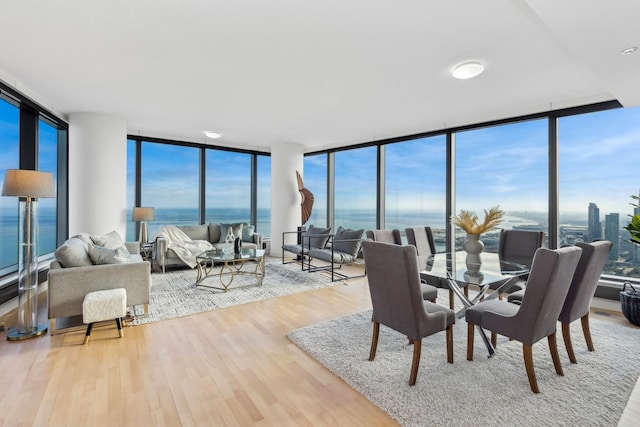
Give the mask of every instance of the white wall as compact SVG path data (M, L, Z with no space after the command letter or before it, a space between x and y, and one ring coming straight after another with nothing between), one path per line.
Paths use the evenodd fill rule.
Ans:
M295 231L297 227L301 225L301 196L298 190L296 175L296 169L303 177L303 159L304 151L302 145L291 143L281 143L272 145L271 152L271 245L270 253L274 256L281 256L282 236L283 231Z
M112 115L82 112L69 114L69 236L83 232L94 234L105 234L115 229L124 239L126 231L126 205L127 125L124 119Z

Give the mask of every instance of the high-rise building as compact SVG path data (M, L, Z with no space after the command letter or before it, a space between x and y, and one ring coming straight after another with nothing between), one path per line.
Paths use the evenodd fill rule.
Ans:
M602 238L602 228L599 217L599 208L595 203L591 202L588 208L588 233L590 242L596 239Z
M620 242L620 232L619 217L619 213L610 213L605 216L605 239L611 241L613 245L611 251L609 255L609 260L616 260L618 257Z

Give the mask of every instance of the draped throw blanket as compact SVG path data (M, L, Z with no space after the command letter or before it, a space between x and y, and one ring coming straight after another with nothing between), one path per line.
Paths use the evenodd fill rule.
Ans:
M154 240L159 237L166 239L168 243L167 248L172 249L175 253L185 264L191 268L196 267L196 256L202 252L213 249L213 246L210 242L202 240L193 240L187 236L184 232L175 226L171 225L163 225L160 229L154 236Z

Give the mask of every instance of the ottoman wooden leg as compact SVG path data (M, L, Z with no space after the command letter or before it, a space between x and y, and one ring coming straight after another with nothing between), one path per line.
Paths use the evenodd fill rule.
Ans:
M89 323L87 327L83 344L87 344L89 341L91 332L93 327L93 323Z
M118 330L119 336L121 339L123 336L122 319L123 318L115 318Z

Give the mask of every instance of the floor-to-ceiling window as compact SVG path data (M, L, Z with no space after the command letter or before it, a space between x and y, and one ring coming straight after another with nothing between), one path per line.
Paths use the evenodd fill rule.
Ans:
M156 220L148 223L149 239L164 225L193 225L202 223L241 222L256 223L257 231L265 237L270 235L271 189L271 167L270 156L215 148L166 140L151 140L130 136L127 147L127 240L136 240L137 224L131 220L133 206L151 207L155 208ZM204 167L200 166L204 157ZM200 184L204 178L204 187Z
M304 186L314 195L314 203L310 217L305 225L313 225L317 227L325 227L328 225L327 210L327 173L328 163L327 165L328 156L325 152L321 154L311 155L304 157L303 172L303 178Z
M272 192L271 187L271 157L264 155L257 155L257 195L256 232L266 237L271 236L271 196Z
M205 223L219 223L250 222L251 200L251 154L212 149L207 149L206 154L206 206Z
M335 199L334 218L334 232L339 226L350 229L363 229L367 230L376 228L377 198L377 146L360 148L335 152L335 186L334 195Z
M126 210L127 214L126 231L126 241L137 241L138 239L136 233L136 224L132 219L133 208L136 206L136 156L136 151L137 141L129 139L127 142L127 153L126 200Z
M486 127L455 133L455 203L456 213L463 209L476 212L481 222L484 217L484 210L498 205L505 213L504 220L498 228L513 229L540 230L548 234L548 190L549 186L548 171L548 121L547 118ZM486 251L497 251L499 240L499 229L481 235ZM456 232L456 247L460 247L465 237L464 232L457 227Z
M20 112L18 107L0 97L0 153L0 183L4 185L4 178L7 169L18 169L20 145L19 137L20 119ZM12 197L0 197L0 233L2 237L0 241L0 273L12 266L17 266L18 260L18 221L19 209L18 198Z
M393 143L385 145L385 195L385 219L384 223L386 229L399 229L405 239L405 229L410 227L423 226L428 226L433 229L438 251L445 250L446 243L446 136L440 135Z
M200 182L199 178L200 162L200 152L199 148L143 141L141 145L141 206L154 208L156 220L148 223L148 234L150 239L162 225L167 224L178 225L199 224L199 206Z
M57 163L58 157L58 129L47 121L40 119L38 123L38 170L51 173L54 178L54 184L57 188L57 173L58 167ZM43 198L38 200L38 218L39 230L38 255L54 252L57 246L57 198Z
M634 201L630 196L640 194L640 180L635 177L640 161L640 107L616 109L558 118L559 188L559 244L572 244L578 241L591 241L595 239L605 239L613 241L613 249L604 270L605 274L627 277L640 277L640 247L630 243L628 233L622 228L628 224L631 215L638 214L640 211L629 204Z

